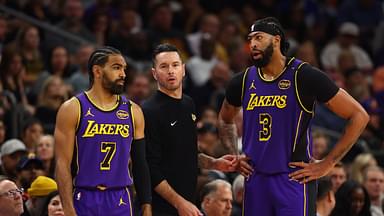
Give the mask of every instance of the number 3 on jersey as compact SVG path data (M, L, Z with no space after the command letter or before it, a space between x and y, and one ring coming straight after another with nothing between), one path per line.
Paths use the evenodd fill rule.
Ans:
M102 162L100 164L100 170L110 170L112 158L114 157L116 150L116 143L114 142L102 142L101 145L101 149L100 149L102 153L106 153L104 158Z
M259 123L261 124L262 128L259 132L259 141L268 141L270 138L271 137L272 117L269 113L260 113L259 116Z

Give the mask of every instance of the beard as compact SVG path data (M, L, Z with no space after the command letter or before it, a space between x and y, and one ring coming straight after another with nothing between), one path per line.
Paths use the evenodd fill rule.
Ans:
M261 51L261 58L257 59L254 59L252 55L252 61L254 66L259 67L263 67L267 65L271 60L273 52L273 50L272 41L263 51L259 50L257 51Z
M124 91L124 85L118 84L118 82L123 81L125 80L123 79L118 79L114 81L110 80L105 76L103 76L102 83L103 88L110 92L112 94L119 95L117 94L122 94Z

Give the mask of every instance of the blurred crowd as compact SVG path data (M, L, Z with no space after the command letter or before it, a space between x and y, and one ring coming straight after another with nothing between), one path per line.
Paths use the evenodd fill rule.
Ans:
M17 188L25 188L23 193L16 192L7 194L24 201L25 212L31 215L49 215L48 207L51 200L61 201L56 196L57 185L54 181L54 142L53 135L57 110L64 101L89 87L87 60L96 47L106 45L118 48L125 56L128 63L125 95L139 105L155 91L156 86L151 73L151 54L153 47L160 43L167 42L177 46L186 65L186 75L183 86L186 93L194 99L198 116L198 144L202 152L218 157L225 153L220 144L217 128L217 115L225 94L225 88L232 75L243 71L250 65L247 38L248 28L255 20L268 16L278 17L284 28L290 45L288 55L297 57L322 70L364 106L370 117L369 124L356 144L329 176L336 199L336 206L332 215L356 215L348 211L360 211L361 215L383 215L384 185L383 168L384 158L384 2L380 0L299 0L163 0L0 0L1 5L14 10L28 18L21 18L4 11L0 15L0 151L0 174L6 176L16 183ZM234 173L226 174L211 170L200 170L198 191L201 207L207 215L241 215L243 183L245 179ZM322 159L332 147L347 122L331 113L325 106L318 104L313 122L314 159ZM354 190L361 190L363 198L360 206L356 207L347 199ZM242 130L241 114L237 122L239 136ZM68 38L63 31L82 40ZM241 137L239 137L239 149L241 149ZM0 179L0 192L3 184ZM362 214L368 210L371 214Z

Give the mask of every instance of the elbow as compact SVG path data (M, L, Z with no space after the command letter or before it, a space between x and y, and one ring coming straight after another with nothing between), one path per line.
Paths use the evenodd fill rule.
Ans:
M357 114L359 115L357 115L360 121L363 128L365 128L369 121L370 117L368 113L362 108L361 109Z
M369 121L369 117L370 118L368 114L364 109L361 115L362 115L362 116L364 128L366 127Z

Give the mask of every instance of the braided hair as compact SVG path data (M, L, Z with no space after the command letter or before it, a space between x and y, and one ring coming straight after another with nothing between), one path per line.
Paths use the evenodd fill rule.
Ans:
M90 86L92 86L94 81L94 75L92 69L94 65L104 66L108 60L108 57L111 55L122 55L120 51L117 49L113 47L108 46L104 46L95 50L91 55L88 61L88 66L89 80Z

